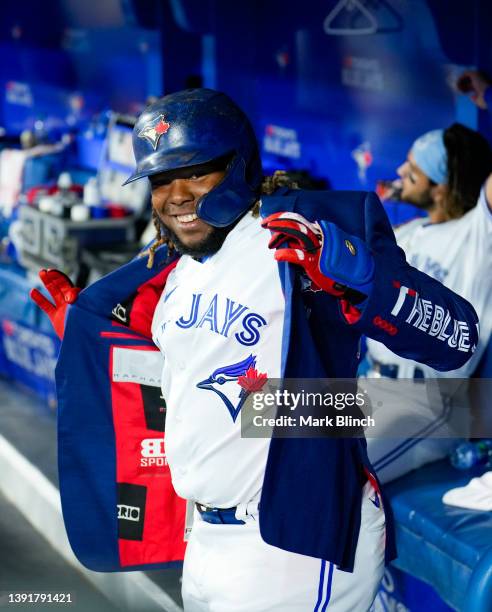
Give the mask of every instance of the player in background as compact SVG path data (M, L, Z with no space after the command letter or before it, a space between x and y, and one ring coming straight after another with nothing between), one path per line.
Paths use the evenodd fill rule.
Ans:
M492 277L492 175L492 152L488 143L478 132L456 123L444 130L433 130L419 137L411 147L406 160L397 170L399 177L400 199L426 211L428 215L410 221L396 228L395 235L399 246L405 251L408 262L466 298L474 305L480 319L480 338L474 357L462 367L450 372L442 372L398 356L379 342L367 339L368 378L378 378L375 391L382 404L376 411L377 428L368 440L368 453L382 481L386 482L422 465L446 456L462 438L467 436L469 402L464 385L452 386L448 380L448 389L439 388L438 382L431 380L443 377L461 379L471 377L491 337L492 327ZM483 104L483 88L477 88L477 103Z
M258 146L249 120L227 96L206 88L171 94L149 106L135 125L133 143L138 168L129 180L150 179L157 236L146 257L135 260L76 295L59 273L42 272L41 277L55 296L55 306L33 294L64 337L57 373L61 386L61 412L68 420L81 411L76 439L61 425L60 434L70 436L70 444L62 444L61 454L79 450L69 469L82 471L90 437L96 429L87 422L85 403L80 403L80 389L100 403L96 415L113 413L103 374L92 365L109 361L98 357L101 345L124 342L121 325L130 326L128 343L137 334L153 339L163 356L161 388L167 403L165 450L175 492L195 505L195 518L184 561L183 596L186 611L248 612L367 611L376 593L385 565L395 555L391 515L369 462L364 437L291 437L244 437L240 428L244 398L267 378L354 378L357 370L359 344L362 333L386 343L395 352L444 370L460 367L472 356L477 340L477 317L469 304L440 283L409 266L397 244L385 213L375 194L362 192L304 191L263 179ZM159 561L158 534L153 534L145 549L158 499L148 488L145 507L137 501L146 497L142 480L137 480L139 496L131 504L137 521L142 517L143 527L130 543L132 552L145 550L144 562ZM407 321L418 296L424 296L433 313L448 312L452 338L442 320L440 338ZM142 376L142 366L132 360L132 351L118 348L120 359L109 366L108 378ZM88 519L92 496L84 501L84 521L76 522L77 537L83 530L85 543L95 529ZM116 327L103 313L118 312ZM123 457L128 465L133 449L125 447ZM120 551L131 548L120 533ZM66 302L73 302L65 322ZM107 553L92 549L92 557Z

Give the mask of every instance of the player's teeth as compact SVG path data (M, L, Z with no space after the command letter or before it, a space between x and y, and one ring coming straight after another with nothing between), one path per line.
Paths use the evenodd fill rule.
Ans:
M182 215L177 216L178 221L183 222L191 222L197 219L198 218L197 215L193 213L194 214L190 214Z

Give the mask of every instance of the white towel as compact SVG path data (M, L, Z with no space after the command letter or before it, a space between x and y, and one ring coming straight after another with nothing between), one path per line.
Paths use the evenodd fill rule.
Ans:
M452 489L446 492L443 496L442 500L445 504L469 509L487 511L492 511L492 470L484 474L480 477L472 478L466 486Z

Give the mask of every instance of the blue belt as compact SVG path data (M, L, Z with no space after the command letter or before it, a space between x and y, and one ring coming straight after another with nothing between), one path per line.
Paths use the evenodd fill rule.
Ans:
M196 507L201 516L202 520L209 523L216 524L245 524L245 521L236 519L236 513L237 507L229 508L219 508L209 507L202 504L196 503Z
M399 366L395 364L384 364L377 361L371 360L371 369L378 373L381 377L385 377L394 379L398 379ZM425 377L423 370L421 368L415 367L413 375L413 379L424 379Z

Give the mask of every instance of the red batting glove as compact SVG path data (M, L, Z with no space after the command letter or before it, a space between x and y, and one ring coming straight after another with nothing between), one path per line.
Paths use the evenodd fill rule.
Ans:
M48 270L44 269L39 271L39 278L54 300L54 304L47 299L38 289L32 289L30 293L31 298L48 316L58 337L62 340L64 332L66 312L69 305L75 302L81 289L74 286L70 279L63 273L54 269Z
M299 214L290 212L273 213L262 221L262 226L273 233L269 243L269 248L276 249L274 257L278 261L284 261L302 266L311 280L313 290L322 290L339 298L344 297L347 287L322 274L319 268L319 264L323 235L318 224L309 222Z

